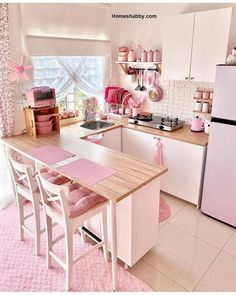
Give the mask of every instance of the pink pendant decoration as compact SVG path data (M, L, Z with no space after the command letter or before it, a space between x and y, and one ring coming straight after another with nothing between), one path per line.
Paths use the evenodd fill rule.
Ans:
M33 65L28 66L24 66L25 60L25 56L22 56L21 59L20 65L18 65L12 61L11 60L8 64L8 67L11 71L9 78L11 82L15 81L19 82L20 81L24 81L28 80L28 75L27 77L26 71L32 69L33 67Z

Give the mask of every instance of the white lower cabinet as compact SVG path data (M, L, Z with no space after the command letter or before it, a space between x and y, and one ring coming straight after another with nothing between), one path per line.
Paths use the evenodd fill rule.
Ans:
M131 267L140 259L152 248L155 246L157 241L158 225L159 205L160 179L158 178L147 184L131 195L117 203L116 211L117 217L116 219L117 223L117 253L119 258L124 262ZM86 227L98 236L101 237L100 219L99 216L95 216L85 223ZM108 231L109 243L110 241L110 233L109 210L108 211Z
M201 193L202 185L202 174L205 156L205 147L184 142L163 137L158 137L161 141L162 145L163 159L163 165L168 168L168 172L161 177L161 190L197 205L199 201L199 197ZM157 138L156 136L142 132L133 130L126 128L122 128L122 151L141 160L144 160L151 164L154 164L154 156L156 148Z
M113 129L109 131L104 132L100 132L102 133L101 145L112 149L117 151L121 151L121 127L119 127L114 129Z

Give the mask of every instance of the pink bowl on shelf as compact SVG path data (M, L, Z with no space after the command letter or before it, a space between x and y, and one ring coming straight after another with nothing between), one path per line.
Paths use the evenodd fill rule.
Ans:
M69 113L68 111L68 117L71 118L75 117L75 112L74 111L70 111Z
M42 126L36 127L37 134L39 135L43 135L50 134L52 131L53 124L52 124L48 126Z
M59 114L40 114L42 115L37 114L36 117L36 121L39 122L43 122L48 121L52 118L58 115Z
M129 50L129 48L125 46L121 46L118 48L119 52L128 52Z
M69 113L65 112L63 113L62 114L62 119L67 119L68 118L68 114Z
M52 125L52 120L48 120L50 121L35 122L37 128L38 127L47 127Z

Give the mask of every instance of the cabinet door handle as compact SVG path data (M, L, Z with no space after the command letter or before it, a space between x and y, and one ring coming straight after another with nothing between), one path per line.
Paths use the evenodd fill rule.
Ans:
M194 80L194 77L191 77L190 80Z
M188 80L190 78L186 77L185 76L185 80Z
M153 139L156 140L160 141L161 139L161 138L154 136Z

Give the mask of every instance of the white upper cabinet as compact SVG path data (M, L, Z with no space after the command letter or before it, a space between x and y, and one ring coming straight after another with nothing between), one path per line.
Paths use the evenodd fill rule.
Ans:
M216 65L225 62L227 57L228 47L229 31L230 33L231 16L232 8L228 9L221 9L209 11L205 11L196 13L195 18L195 22L193 40L192 52L191 75L194 81L214 81L215 77Z
M166 32L166 36L163 41L163 70L162 68L163 77L167 79L180 80L190 80L197 81L214 82L215 76L216 64L225 63L228 54L233 47L236 46L235 32L236 30L233 15L234 12L232 8L223 8L225 9L220 9L180 15L174 18L170 25L167 25ZM186 28L179 30L179 24L182 17L182 27L189 26L189 33ZM193 20L193 24L189 22L191 18ZM179 65L181 59L183 65ZM191 37L189 34L191 30ZM187 69L187 64L189 65Z
M189 77L191 55L192 39L193 30L194 22L194 13L190 13L176 16L169 19L165 26L165 31L163 43L162 56L162 75L166 78L173 80L183 80Z

